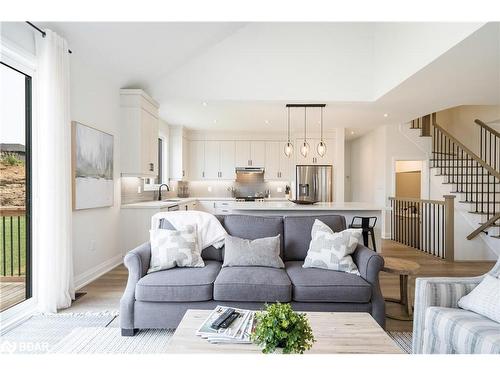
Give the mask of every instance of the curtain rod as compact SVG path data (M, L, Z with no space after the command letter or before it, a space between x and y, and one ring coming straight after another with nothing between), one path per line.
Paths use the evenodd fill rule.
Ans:
M45 38L46 34L47 33L32 23L28 21L26 21L26 23L40 33L41 33L42 37ZM72 52L69 48L67 53L72 54Z

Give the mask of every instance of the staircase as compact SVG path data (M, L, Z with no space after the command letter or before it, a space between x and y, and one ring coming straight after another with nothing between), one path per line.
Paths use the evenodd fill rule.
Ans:
M478 128L480 135L479 155L477 155L447 131L437 124L435 113L412 121L410 128L419 130L422 137L431 137L432 147L431 167L438 173L434 175L443 177L443 184L452 185L451 193L459 195L458 204L466 205L469 213L477 216L477 228L468 235L466 239L470 240L483 233L492 238L500 240L500 133L480 120L475 120L475 124Z

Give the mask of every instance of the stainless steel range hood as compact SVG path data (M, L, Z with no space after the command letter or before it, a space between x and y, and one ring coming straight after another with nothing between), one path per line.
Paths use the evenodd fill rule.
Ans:
M263 182L264 180L264 175L265 171L264 168L258 167L236 167L236 182L246 183L250 183Z

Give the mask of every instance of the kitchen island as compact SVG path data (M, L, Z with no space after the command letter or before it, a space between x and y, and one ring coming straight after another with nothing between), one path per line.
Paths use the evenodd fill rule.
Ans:
M241 202L229 197L193 197L185 198L168 199L161 201L140 202L122 205L122 226L122 246L125 252L149 239L151 216L158 212L176 210L198 210L220 215L240 214L262 216L268 216L328 215L332 214L341 215L346 218L346 224L349 225L354 216L369 216L377 218L377 224L375 228L375 233L377 248L381 249L380 245L382 208L369 203L355 202L320 202L313 205L300 205L281 198L275 198L252 202Z

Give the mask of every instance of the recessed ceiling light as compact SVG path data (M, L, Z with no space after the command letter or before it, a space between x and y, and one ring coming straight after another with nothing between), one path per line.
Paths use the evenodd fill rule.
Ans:
M217 122L217 120L213 120L213 123L216 124Z
M206 107L208 105L207 102L203 102L202 105Z
M265 124L269 124L269 120L265 120Z
M387 118L389 116L388 113L384 113L384 115L383 116Z
M356 133L353 131L351 131L351 135L354 135Z

